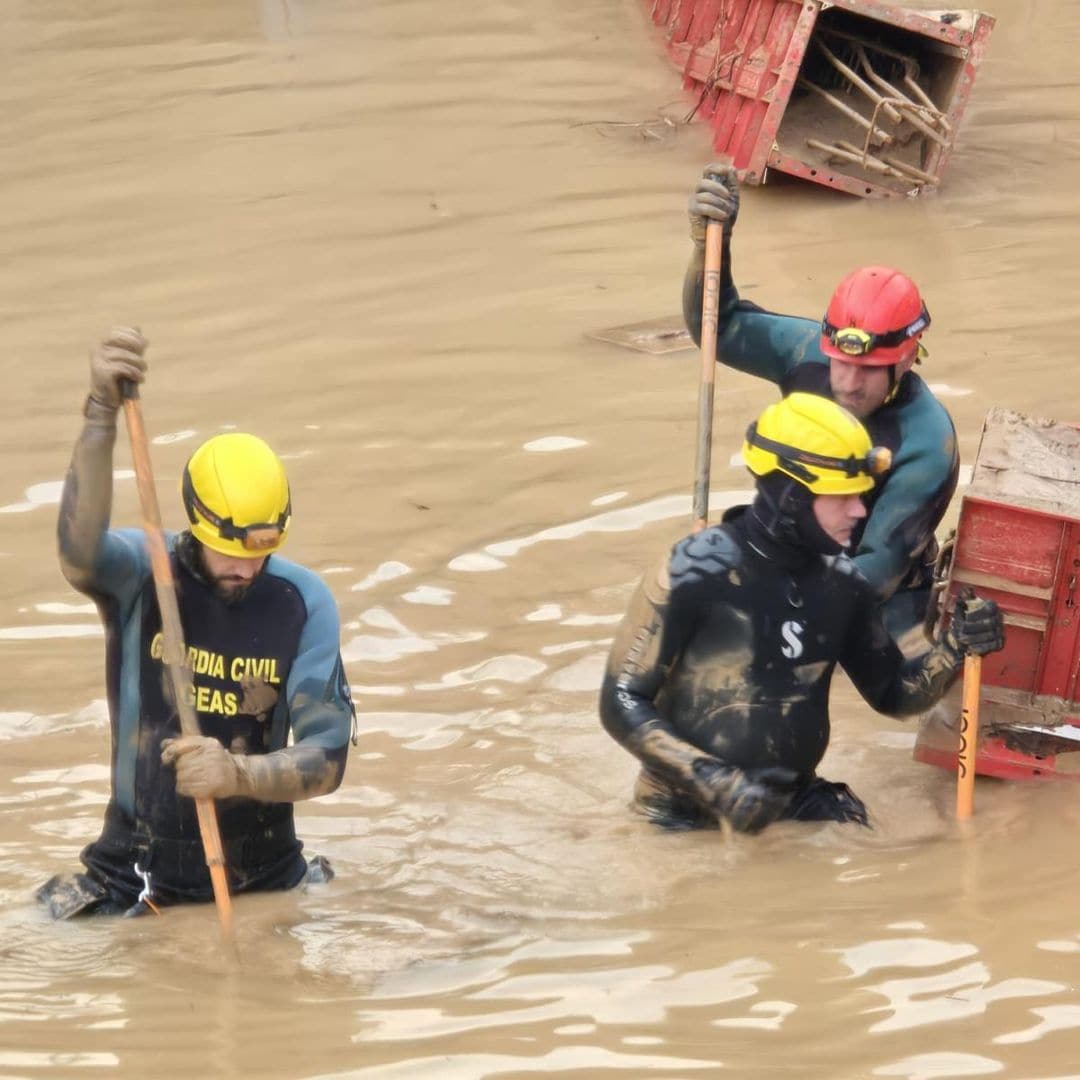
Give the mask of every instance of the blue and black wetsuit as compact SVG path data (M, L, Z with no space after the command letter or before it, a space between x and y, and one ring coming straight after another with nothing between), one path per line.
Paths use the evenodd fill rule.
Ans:
M852 538L853 562L883 600L889 601L898 591L919 592L909 616L900 616L900 624L921 621L920 607L925 608L936 547L934 534L956 489L959 464L955 430L948 413L919 376L910 370L900 378L894 397L862 421L875 445L888 447L893 453L892 469L875 480L875 489L864 498L869 514ZM820 322L772 313L740 298L729 277L722 283L718 328L717 359L728 366L776 382L784 395L798 389L831 398L828 357L820 351ZM701 276L692 263L684 285L684 318L695 341L701 341ZM909 604L899 595L890 607L899 612Z
M614 641L600 695L600 714L605 729L643 764L634 799L641 810L659 824L676 828L715 826L720 818L711 788L700 778L730 766L749 779L783 770L793 778L774 814L785 819L866 821L865 809L843 784L832 784L815 776L830 739L828 699L833 670L839 664L871 707L891 716L911 716L931 706L956 679L963 656L944 640L917 658L905 658L885 628L875 593L847 556L824 557L780 543L765 532L755 514L739 510L722 523L678 542L657 568L643 577Z
M317 574L274 554L240 600L227 603L200 574L196 541L187 533L168 538L200 729L236 754L269 754L289 747L302 772L301 783L325 793L341 783L353 719L353 707L340 656L338 611L332 595ZM112 907L132 905L144 884L134 867L149 873L155 902L212 900L213 893L200 839L194 800L176 794L174 770L161 764L161 740L179 734L177 714L169 699L161 656L161 623L144 536L139 530L114 530L103 535L91 580L84 589L97 602L105 624L107 687L112 739L112 792L101 837L84 850L81 857L92 879L106 888ZM292 802L266 802L238 797L216 802L231 891L238 892L289 888L301 881L308 868L295 833Z

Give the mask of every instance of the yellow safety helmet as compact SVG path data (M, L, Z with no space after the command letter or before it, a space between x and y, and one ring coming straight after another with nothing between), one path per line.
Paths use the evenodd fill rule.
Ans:
M868 432L857 418L835 402L815 394L795 392L768 407L748 429L742 451L743 460L754 475L761 478L777 470L800 482L814 494L843 495L867 493L875 486L873 477L889 470L892 454L886 447L872 447Z
M284 542L291 516L291 498L285 469L278 457L264 441L250 434L227 433L211 437L195 451L185 467L182 483L183 500L193 535L208 548L225 555L244 558L259 558L277 550Z

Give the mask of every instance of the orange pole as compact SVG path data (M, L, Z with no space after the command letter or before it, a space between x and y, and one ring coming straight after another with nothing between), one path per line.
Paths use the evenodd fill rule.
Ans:
M124 409L157 598L162 620L163 661L168 672L183 735L200 735L201 731L195 709L172 568L162 528L160 512L150 461L149 444L143 423L137 384L125 381ZM199 827L223 936L234 945L231 901L225 870L225 863L214 803L212 799L196 799L196 808Z
M719 222L709 221L706 228L706 243L703 291L701 337L701 367L698 409L698 433L693 496L694 533L700 531L707 526L711 464L712 423L713 419L719 298L722 249L722 227Z
M958 760L956 817L964 821L972 817L979 720L979 700L981 685L981 656L970 654L965 657L964 665Z

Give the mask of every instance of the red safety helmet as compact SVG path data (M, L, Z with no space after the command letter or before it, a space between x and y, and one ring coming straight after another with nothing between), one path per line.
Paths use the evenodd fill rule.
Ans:
M850 363L871 366L888 366L917 358L922 348L918 341L922 333L930 324L930 316L914 282L898 270L881 266L867 266L851 272L837 285L822 323L821 350L827 356Z

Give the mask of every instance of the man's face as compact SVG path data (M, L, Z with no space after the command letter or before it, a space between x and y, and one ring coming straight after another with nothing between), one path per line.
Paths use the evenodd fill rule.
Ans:
M850 544L852 533L858 522L867 517L867 511L860 495L816 495L813 504L813 510L816 521L823 531L836 542L845 547Z
M892 388L889 367L861 365L831 357L830 362L830 385L834 400L861 420L869 416L884 403Z
M244 558L224 555L201 544L203 566L206 576L220 598L229 603L235 602L241 599L260 572L268 557Z

